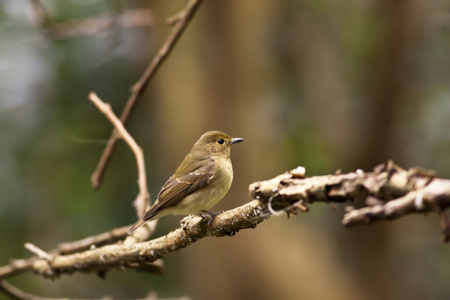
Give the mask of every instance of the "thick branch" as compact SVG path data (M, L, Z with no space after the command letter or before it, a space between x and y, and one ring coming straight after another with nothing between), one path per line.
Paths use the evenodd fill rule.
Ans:
M376 167L372 172L358 171L346 174L338 174L305 178L297 169L269 180L251 184L249 188L251 196L257 199L237 208L224 212L213 219L210 225L200 217L190 216L182 220L182 226L166 235L150 241L133 244L116 244L69 255L53 255L51 259L33 259L32 270L46 277L54 277L64 274L76 272L101 272L111 268L142 268L145 264L167 256L184 248L204 237L212 236L219 237L232 235L241 229L252 228L271 216L273 211L286 211L289 215L294 213L299 209L307 211L306 205L317 201L328 202L347 202L359 199L366 200L367 207L353 210L344 216L344 225L370 222L375 220L396 218L413 213L423 213L429 211L441 211L450 205L450 180L437 178L431 173L418 168L404 170L390 162Z
M450 180L436 178L423 188L408 193L404 196L394 200L392 200L384 204L378 204L372 207L367 207L356 210L352 210L343 217L342 224L348 226L363 223L369 224L373 221L386 219L391 220L410 214L417 213L424 213L432 211L440 211L449 206L450 206Z
M252 201L240 207L225 212L215 217L210 224L200 217L190 216L182 220L183 226L162 237L146 242L128 245L129 244L121 244L110 245L76 254L61 256L56 256L50 261L42 259L37 259L33 264L33 270L42 275L48 277L55 277L65 273L71 273L80 271L85 272L100 272L112 267L121 268L133 268L144 263L153 262L158 259L163 258L186 247L202 238L209 236L219 237L232 235L241 229L254 228L261 222L270 216L265 205L261 205L260 201Z
M431 173L419 168L412 168L408 170L404 170L390 162L377 166L373 171L365 173L361 170L351 173L309 177L311 178L300 178L291 173L286 173L267 181L253 183L250 187L250 194L255 198L265 202L272 201L275 209L292 205L298 201L305 203L311 203L319 201L326 202L352 202L356 200L365 200L367 207L353 210L344 215L342 224L346 226L363 223L370 223L376 220L393 219L414 213L423 213L442 210L450 205L450 180L437 178Z

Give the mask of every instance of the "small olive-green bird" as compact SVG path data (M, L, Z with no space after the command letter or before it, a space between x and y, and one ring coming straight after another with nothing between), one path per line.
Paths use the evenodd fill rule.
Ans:
M243 138L232 138L228 135L219 131L209 131L202 135L182 162L171 177L166 182L159 193L156 201L153 205L130 229L128 233L131 234L138 228L147 222L170 214L179 215L199 214L206 213L212 218L215 214L208 211L223 198L228 191L231 185L233 177L233 172L230 155L232 145L243 141Z

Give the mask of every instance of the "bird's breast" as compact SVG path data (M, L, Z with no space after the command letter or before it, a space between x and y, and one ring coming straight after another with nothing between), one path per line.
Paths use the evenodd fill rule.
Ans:
M219 158L214 161L220 167L216 168L215 174L211 181L206 186L187 196L182 200L180 201L178 211L179 209L180 214L196 214L203 210L209 210L223 198L230 188L233 178L233 172L230 159L225 159Z

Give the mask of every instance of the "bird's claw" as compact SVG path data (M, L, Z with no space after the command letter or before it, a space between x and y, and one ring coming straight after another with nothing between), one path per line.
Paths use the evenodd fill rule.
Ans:
M210 226L212 221L214 217L222 213L222 211L217 212L215 213L204 210L203 209L200 213L200 215L204 220L208 219L208 223L207 221L208 226Z

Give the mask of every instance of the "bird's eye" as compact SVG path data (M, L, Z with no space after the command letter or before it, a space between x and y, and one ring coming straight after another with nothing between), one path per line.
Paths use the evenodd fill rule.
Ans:
M219 144L223 144L224 142L224 140L222 139L218 139L217 142Z

